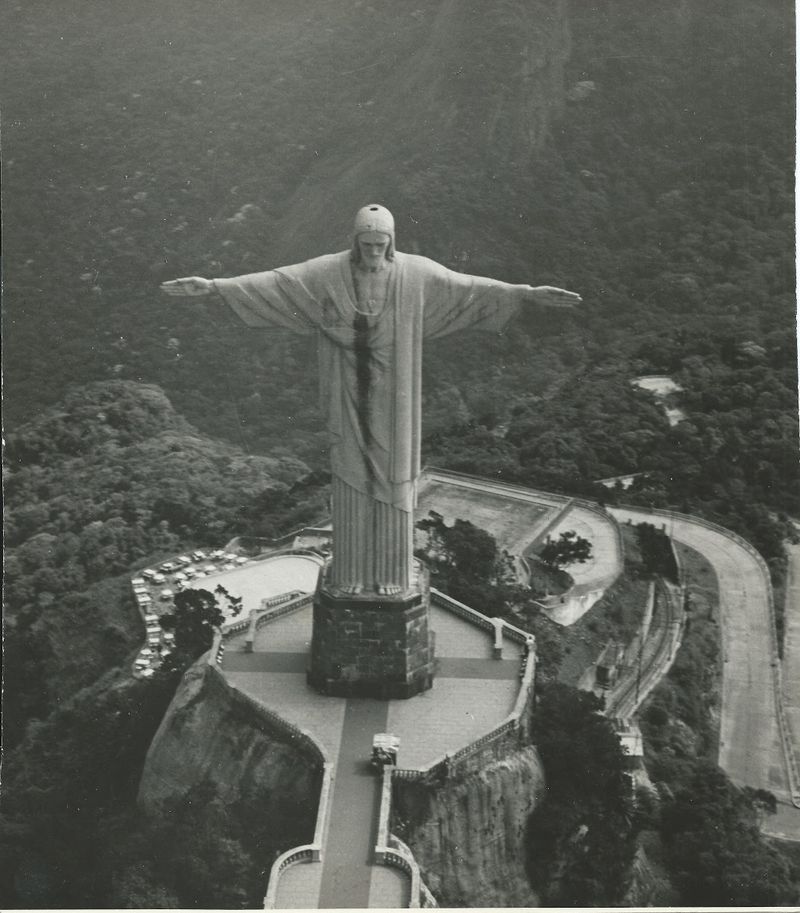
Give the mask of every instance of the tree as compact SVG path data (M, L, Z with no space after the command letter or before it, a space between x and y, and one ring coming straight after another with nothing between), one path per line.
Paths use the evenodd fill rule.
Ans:
M559 570L573 563L585 563L592 555L592 545L590 541L580 536L574 531L566 531L561 533L558 540L549 540L539 553L540 560L545 564L554 569Z
M417 528L427 533L426 548L416 552L429 564L433 584L453 597L489 615L497 615L507 611L509 605L520 598L522 590L516 583L510 556L499 549L493 535L466 520L456 519L451 527L446 524L443 517L435 511L430 511L429 516L417 523Z
M175 642L168 666L172 668L179 664L185 668L212 646L215 631L221 627L227 618L214 593L203 589L186 589L176 594L174 601L174 612L162 614L159 620L162 628L175 634ZM216 587L215 592L226 601L230 616L235 616L241 609L242 598L231 596L222 585Z
M622 898L634 852L631 789L619 740L609 720L600 713L600 701L594 695L554 682L544 688L533 714L533 738L543 762L547 787L546 795L529 818L527 834L528 870L534 888L547 906L606 906L618 903Z
M657 529L654 525L647 523L641 523L636 526L637 541L645 569L651 574L660 575L676 583L678 582L678 570L670 538L664 530Z
M684 903L705 906L737 905L758 907L790 904L798 901L786 861L761 838L752 802L746 793L737 788L714 763L698 759L691 766L688 774L662 811L662 831L668 851L668 861L677 885L682 892Z

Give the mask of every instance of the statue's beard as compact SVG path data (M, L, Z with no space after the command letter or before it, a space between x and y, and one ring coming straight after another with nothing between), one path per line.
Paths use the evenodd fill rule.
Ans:
M365 262L363 258L356 264L358 269L363 272L371 272L373 273L381 271L388 268L390 261L384 256L375 264Z

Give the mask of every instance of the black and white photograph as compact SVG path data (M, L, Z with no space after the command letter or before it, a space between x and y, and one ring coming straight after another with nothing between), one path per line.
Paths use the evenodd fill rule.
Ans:
M0 906L4 909L800 909L800 459L796 259L796 7L788 0L7 0L0 12L0 116L4 527Z

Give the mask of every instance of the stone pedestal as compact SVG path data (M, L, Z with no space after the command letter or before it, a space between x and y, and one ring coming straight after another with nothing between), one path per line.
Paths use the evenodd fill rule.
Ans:
M345 596L327 588L323 577L314 598L312 645L308 681L317 691L334 696L391 699L409 698L432 686L434 656L433 635L429 628L429 601L426 572L422 571L414 589L395 596L380 596L376 592Z

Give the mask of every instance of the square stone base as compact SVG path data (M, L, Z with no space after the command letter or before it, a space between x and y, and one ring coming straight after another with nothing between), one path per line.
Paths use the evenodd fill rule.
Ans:
M309 684L321 693L343 697L370 697L387 700L409 698L432 686L434 658L433 636L429 629L429 606L427 588L422 586L398 596L380 596L375 593L345 596L331 593L323 585L318 588L314 599L311 661L308 676Z

